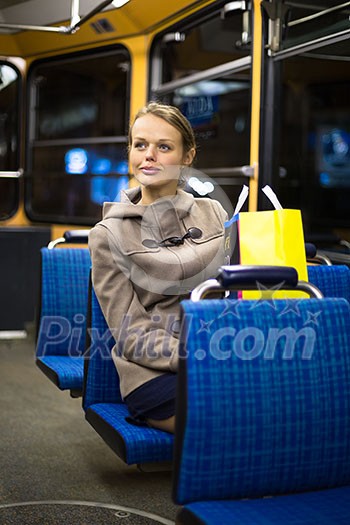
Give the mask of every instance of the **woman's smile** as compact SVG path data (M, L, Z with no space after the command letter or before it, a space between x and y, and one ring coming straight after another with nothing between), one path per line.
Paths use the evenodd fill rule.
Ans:
M139 169L146 175L154 175L160 172L161 171L160 168L159 168L155 166L141 166Z

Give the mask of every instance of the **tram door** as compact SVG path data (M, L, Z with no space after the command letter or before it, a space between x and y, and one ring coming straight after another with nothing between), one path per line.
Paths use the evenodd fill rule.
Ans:
M191 123L196 135L198 149L195 167L188 175L188 191L192 191L195 195L216 198L231 213L243 184L249 184L249 177L253 175L250 165L251 49L250 31L251 25L251 12L245 9L245 2L219 3L215 2L215 7L201 13L201 18L187 19L157 36L153 44L151 68L151 98L178 106Z
M264 120L261 154L261 182L271 182L277 190L285 207L298 207L302 209L304 225L307 235L327 234L335 232L349 241L350 221L350 42L350 6L344 2L329 0L317 3L302 1L286 2L280 6L279 19L273 20L269 12L264 13L269 21L269 30L265 60L265 91Z

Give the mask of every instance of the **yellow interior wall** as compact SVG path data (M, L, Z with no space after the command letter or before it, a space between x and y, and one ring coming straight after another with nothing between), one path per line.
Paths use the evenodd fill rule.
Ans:
M5 34L0 34L0 55L8 57L9 56L21 56L21 50L19 46L17 41L14 36Z

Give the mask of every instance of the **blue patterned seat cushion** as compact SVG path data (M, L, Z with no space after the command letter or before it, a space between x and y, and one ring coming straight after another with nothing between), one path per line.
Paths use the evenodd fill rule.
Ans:
M350 525L350 487L342 487L336 489L253 500L233 501L221 501L199 502L188 504L179 514L179 521L185 525L189 524L198 525L301 525Z
M37 363L39 367L61 390L65 390L69 389L74 390L81 390L83 385L84 367L84 357L53 356L37 357Z
M186 317L187 334L183 338L181 349L184 359L180 360L180 378L183 382L177 394L186 391L186 399L180 399L179 411L185 412L187 420L174 451L181 450L178 460L175 500L182 505L192 501L254 497L327 488L350 484L350 306L345 299L304 299L296 300L256 301L204 300L197 303L185 300L182 304Z
M346 299L350 302L350 269L348 266L340 265L326 266L328 265L319 265L317 266L308 266L308 275L309 281L317 286L321 291L325 297L342 297Z
M42 248L41 253L41 301L40 322L36 352L37 356L59 355L68 356L80 355L85 351L86 337L86 320L88 301L89 276L91 264L90 254L88 248L60 248L54 249Z
M127 464L167 461L172 460L173 450L173 435L156 429L143 426L138 426L128 423L125 418L130 415L125 404L99 403L90 406L86 413L86 418L90 423L107 442Z
M83 405L85 411L90 405L100 403L121 403L122 399L119 386L119 377L111 355L112 348L115 344L115 340L109 330L95 293L92 287L90 302L90 315L91 321L89 345L86 354L87 361L86 364L85 390L84 388Z

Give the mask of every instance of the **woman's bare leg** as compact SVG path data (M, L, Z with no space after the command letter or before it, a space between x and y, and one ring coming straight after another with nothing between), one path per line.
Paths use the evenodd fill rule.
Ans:
M175 429L175 416L171 416L170 418L162 420L149 419L148 417L147 422L150 426L151 426L170 433L174 433Z

